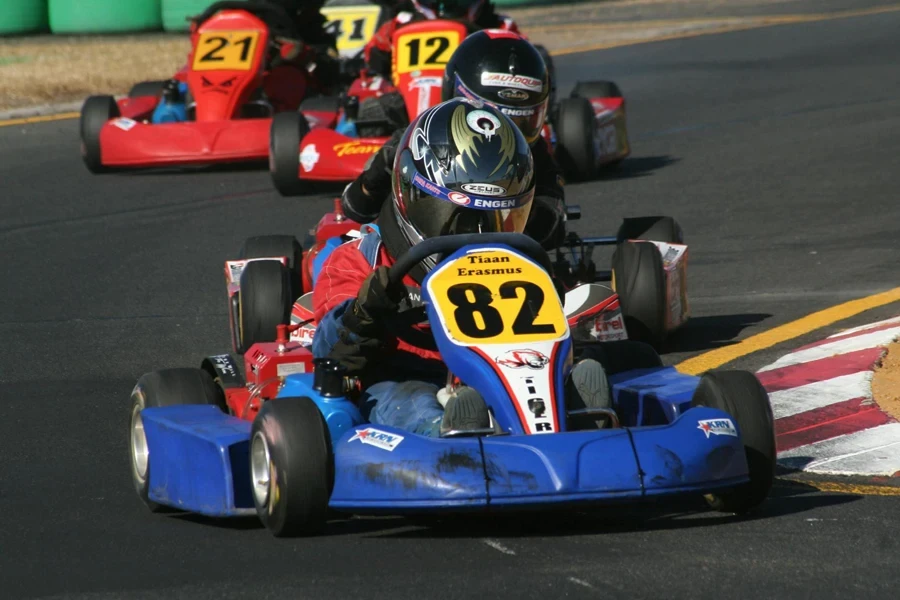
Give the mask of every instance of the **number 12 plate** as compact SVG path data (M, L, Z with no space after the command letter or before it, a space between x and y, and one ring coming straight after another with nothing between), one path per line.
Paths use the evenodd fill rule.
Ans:
M429 278L427 288L444 330L450 340L459 345L518 344L562 340L568 332L568 325L552 281L545 271L531 261L504 248L469 253L439 267Z

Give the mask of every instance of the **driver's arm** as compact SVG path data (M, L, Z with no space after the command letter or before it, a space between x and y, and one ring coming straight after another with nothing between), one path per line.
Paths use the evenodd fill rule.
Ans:
M373 267L359 249L362 240L340 246L326 260L314 291L313 301L314 311L318 323L313 343L313 356L335 358L353 374L360 373L383 353L387 336L384 327L385 316L399 311L399 302L407 294L404 285L390 286L387 280L387 266Z
M384 203L389 197L392 189L391 180L392 169L397 147L405 131L404 127L396 131L393 135L376 154L360 176L344 189L341 199L342 210L347 217L359 223L368 223L373 221L377 218Z

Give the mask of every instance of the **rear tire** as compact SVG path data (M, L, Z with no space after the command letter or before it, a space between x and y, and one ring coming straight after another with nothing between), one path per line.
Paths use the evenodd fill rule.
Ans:
M246 265L240 277L239 308L239 328L238 337L240 344L239 353L244 354L254 343L275 341L277 334L277 325L288 323L293 302L290 280L290 274L287 268L278 261L263 260L252 262Z
M275 115L272 121L270 132L269 164L271 177L275 187L282 196L296 196L304 194L308 187L307 183L299 178L300 162L300 143L310 130L308 123L303 115L298 112L283 112Z
M288 257L288 268L290 272L291 292L294 300L300 297L303 293L300 269L303 261L303 251L301 245L293 235L266 235L247 238L241 248L239 254L240 259L262 258L284 256Z
M185 368L176 368L149 372L140 377L131 395L131 470L133 483L140 498L152 512L160 512L166 508L150 500L148 494L149 490L150 456L140 412L145 408L180 405L213 405L228 413L224 392L207 372L201 369Z
M774 482L776 465L776 446L773 415L768 394L754 374L746 371L712 371L703 375L692 399L692 406L704 406L722 410L730 415L736 423L746 452L750 482L728 491L708 495L707 500L711 507L720 511L742 514L760 505L767 497Z
M84 162L90 172L96 174L106 172L110 169L103 166L100 139L100 131L108 121L121 115L115 99L111 96L89 96L82 106L80 120L81 149Z
M334 466L330 435L320 410L310 398L277 398L264 403L253 423L251 433L250 459L254 501L259 518L275 537L311 535L322 532L328 517L328 504L332 490Z
M308 111L315 111L335 113L341 108L341 99L337 96L326 96L324 95L307 98L303 100L299 107L299 112Z
M667 335L665 318L666 312L666 285L662 259L656 246L648 242L626 242L618 245L613 257L613 273L616 292L619 296L628 337L632 340L646 342L659 351Z
M676 244L684 244L683 230L674 218L666 216L649 216L645 217L625 218L622 223L617 233L617 240L619 244L630 239L662 242Z
M572 180L586 180L594 176L596 171L597 155L595 144L595 119L593 109L589 100L585 98L567 98L560 101L556 126L557 142L556 155L568 178Z
M584 98L588 99L597 98L624 97L617 84L611 81L592 81L590 82L578 82L570 95L573 98Z

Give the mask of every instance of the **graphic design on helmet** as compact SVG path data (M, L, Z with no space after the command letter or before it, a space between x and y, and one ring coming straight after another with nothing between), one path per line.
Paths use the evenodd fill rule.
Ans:
M505 187L490 184L480 183L468 183L460 185L462 189L467 192L489 196L498 196L506 194L507 191Z
M527 92L521 90L509 89L503 89L497 93L498 96L506 100L517 100L515 101L527 100L529 96Z
M486 232L522 232L530 214L535 191L534 168L531 150L522 133L511 119L495 108L474 103L462 98L455 98L425 110L410 126L399 143L393 168L392 201L385 204L380 221L383 241L390 254L397 256L424 239L445 235ZM436 264L437 257L430 257L421 264L417 279Z
M485 86L515 88L522 90L534 92L541 92L544 83L541 80L531 77L506 73L484 72L481 76L481 84Z
M494 135L498 135L501 141L500 152L501 160L490 175L496 174L506 164L508 169L512 166L510 160L515 150L515 141L514 132L507 127L503 127L499 119L490 113L482 109L467 112L464 106L460 106L455 109L451 121L451 128L453 139L459 152L456 160L462 170L467 173L467 167L464 159L468 159L471 163L475 164L475 156L480 156L476 140L480 145L485 139L489 142Z

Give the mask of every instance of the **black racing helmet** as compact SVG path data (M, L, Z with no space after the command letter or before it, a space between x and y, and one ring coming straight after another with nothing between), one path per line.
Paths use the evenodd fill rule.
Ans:
M399 142L392 175L392 201L387 203L379 221L386 247L396 259L410 247L428 238L444 235L485 232L523 232L530 212L535 191L533 159L529 145L513 122L497 110L462 98L455 98L428 109L411 124ZM432 258L424 265L430 269L437 262Z
M444 100L458 96L483 101L498 109L512 119L520 128L529 144L534 143L540 135L549 105L550 89L548 68L537 49L519 34L501 30L484 30L469 35L452 55L445 69L442 94Z
M473 22L478 18L485 5L485 0L413 0L413 3L418 11L430 19L446 18L451 19L464 19Z

